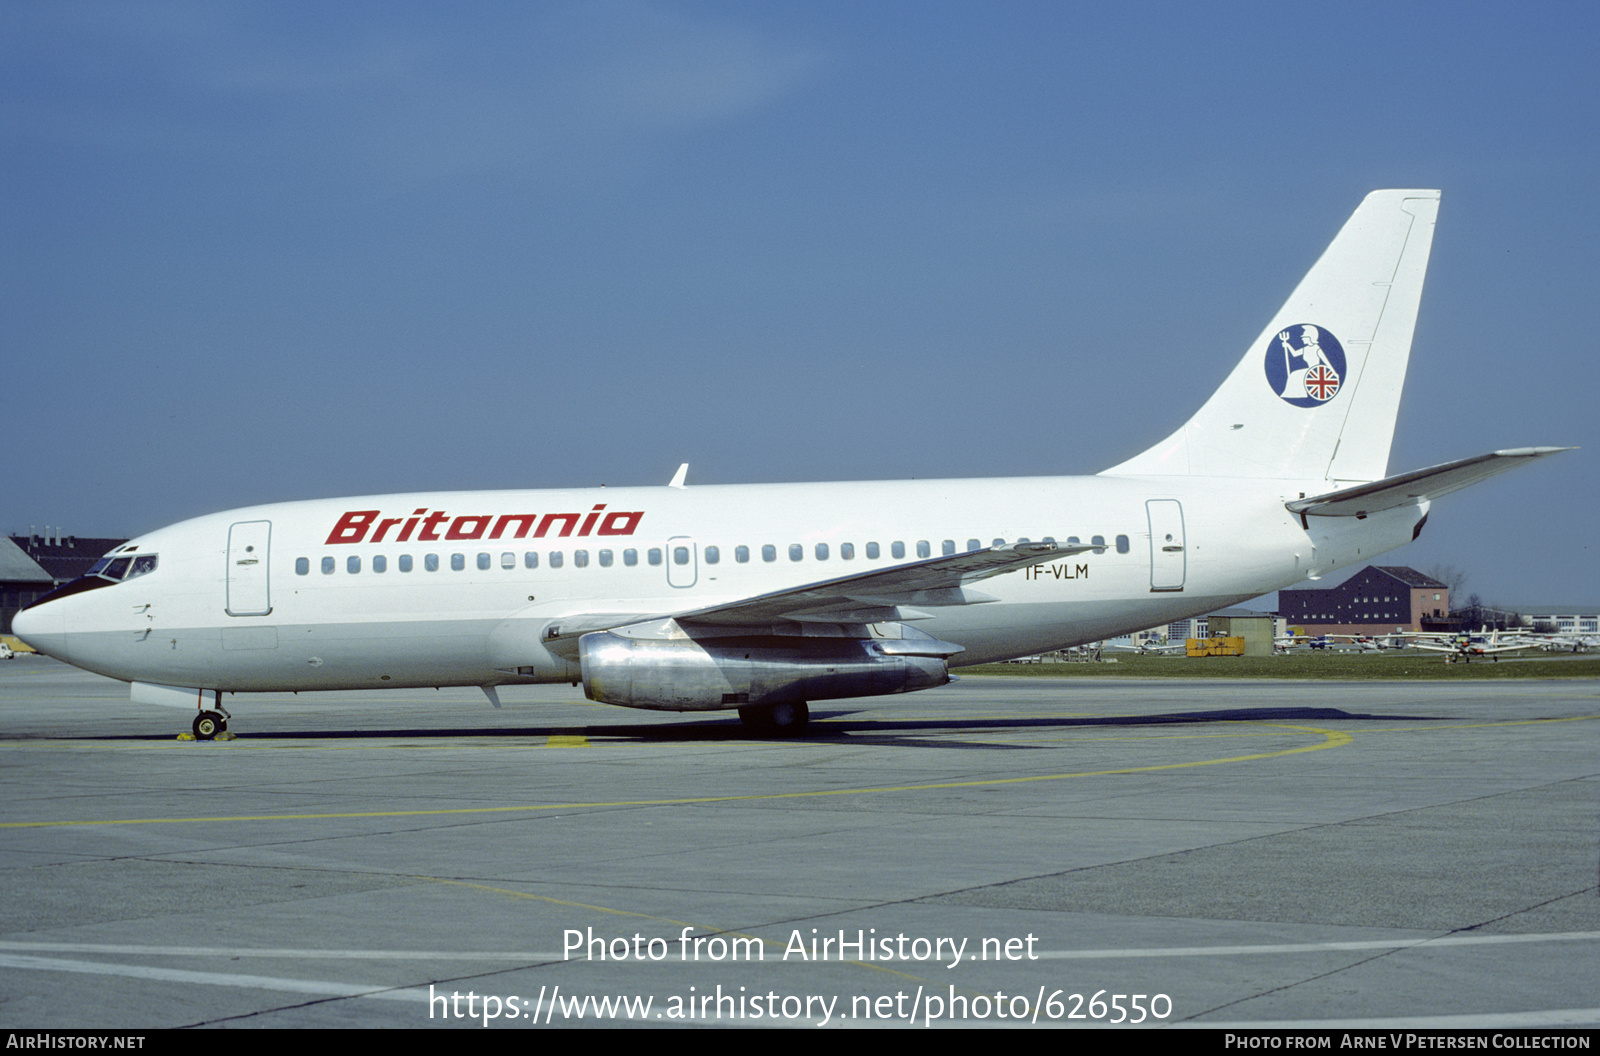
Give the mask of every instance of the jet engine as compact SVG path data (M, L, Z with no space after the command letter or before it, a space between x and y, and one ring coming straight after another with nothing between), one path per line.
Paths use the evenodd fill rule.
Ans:
M891 625L894 637L756 633L723 633L673 627L669 635L640 635L630 628L584 634L579 643L582 680L590 700L643 709L681 711L712 710L908 692L948 684L947 659L963 648L900 625Z

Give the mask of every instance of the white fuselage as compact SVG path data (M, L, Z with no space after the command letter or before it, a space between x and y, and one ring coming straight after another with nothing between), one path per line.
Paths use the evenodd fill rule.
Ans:
M995 661L1097 640L1223 607L1381 553L1410 540L1425 505L1362 518L1312 519L1308 528L1283 502L1327 486L1322 481L1100 476L418 494L307 501L247 508L194 519L134 539L118 552L157 556L153 572L48 602L17 616L16 630L31 646L81 667L130 682L234 691L279 691L579 681L576 659L545 647L549 627L578 616L662 617L955 552L1024 540L1104 542L1104 548L982 580L982 603L919 606L904 618L934 637L964 647L951 666Z

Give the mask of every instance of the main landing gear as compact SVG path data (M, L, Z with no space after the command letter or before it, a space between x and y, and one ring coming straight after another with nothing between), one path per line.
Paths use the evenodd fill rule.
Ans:
M197 741L207 741L212 740L227 730L227 721L229 716L223 711L203 710L196 715L192 725L193 735Z
M809 723L809 707L805 701L745 706L738 709L741 721L746 728L753 733L782 736L795 736L805 732Z

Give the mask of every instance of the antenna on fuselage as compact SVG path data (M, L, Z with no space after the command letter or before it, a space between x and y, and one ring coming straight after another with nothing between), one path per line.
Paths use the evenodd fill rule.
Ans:
M685 482L689 464L684 462L679 467L671 481L669 483L669 487L681 489L685 488Z

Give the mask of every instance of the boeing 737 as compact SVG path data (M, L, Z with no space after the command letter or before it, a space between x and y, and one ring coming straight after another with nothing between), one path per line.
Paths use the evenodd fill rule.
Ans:
M1437 497L1564 448L1509 449L1389 477L1386 470L1438 206L1437 190L1381 190L1368 196L1206 404L1158 445L1095 476L778 485L688 486L682 469L668 486L572 490L419 493L261 505L189 520L131 540L15 617L14 633L41 653L131 684L132 700L191 708L195 735L206 740L227 727L223 694L476 685L499 707L498 687L538 683L580 683L590 699L630 707L679 711L735 709L752 728L793 732L807 725L810 701L910 692L949 683L951 668L1058 650L1197 615L1371 559L1418 536Z

